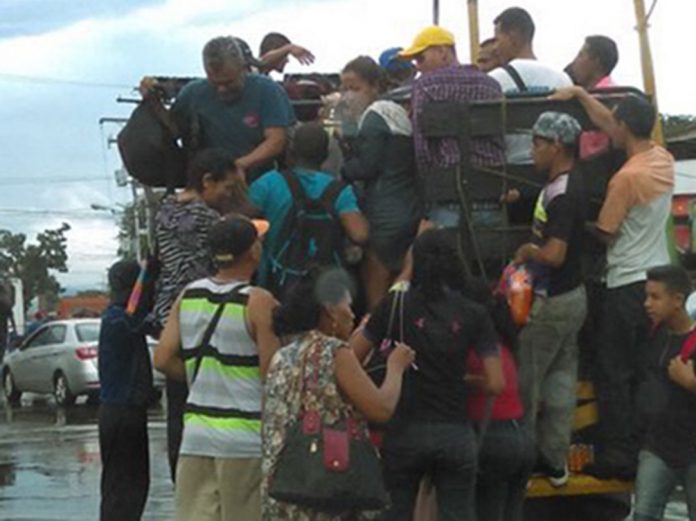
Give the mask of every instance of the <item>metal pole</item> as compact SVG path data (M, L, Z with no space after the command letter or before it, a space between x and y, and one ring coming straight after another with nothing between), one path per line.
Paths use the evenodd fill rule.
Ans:
M658 108L656 82L648 32L648 20L647 20L644 0L634 0L634 4L637 22L637 28L639 35L642 68L644 84L644 89L647 95L651 96L656 109ZM657 143L664 144L664 141L661 120L658 116L657 121L653 137Z
M134 230L135 238L136 258L138 262L142 262L141 243L140 209L139 206L137 189L134 181L131 181L131 185L133 198L134 218Z
M478 0L467 0L468 6L469 31L470 49L470 61L472 64L476 64L478 59L480 38L478 10Z
M439 25L439 0L433 0L433 24L435 25Z

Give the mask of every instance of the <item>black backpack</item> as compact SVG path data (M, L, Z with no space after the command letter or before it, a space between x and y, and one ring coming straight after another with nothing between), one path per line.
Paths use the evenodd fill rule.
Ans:
M156 100L144 100L136 108L131 115L127 123L118 135L117 139L119 151L126 169L130 175L146 186L172 189L186 186L186 156L184 151L177 143L174 127L163 107Z
M308 272L310 268L317 266L343 266L344 232L335 208L335 201L346 185L337 179L327 186L318 199L308 199L297 175L288 171L282 171L283 176L292 195L292 205L282 225L275 248L270 254L269 288L278 298L282 298L287 288Z

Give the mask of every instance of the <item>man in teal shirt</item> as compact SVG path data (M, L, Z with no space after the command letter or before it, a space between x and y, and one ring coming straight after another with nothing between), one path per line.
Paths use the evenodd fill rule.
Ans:
M239 170L246 173L247 181L252 181L262 173L273 168L274 161L284 150L287 138L287 128L295 124L295 116L285 91L276 83L264 76L248 73L244 56L234 37L217 37L207 43L203 50L203 61L207 79L193 80L180 91L171 110L171 115L181 136L188 145L198 149L217 147L227 150L238 158L236 163ZM152 78L145 78L141 83L141 94L149 96L157 82Z

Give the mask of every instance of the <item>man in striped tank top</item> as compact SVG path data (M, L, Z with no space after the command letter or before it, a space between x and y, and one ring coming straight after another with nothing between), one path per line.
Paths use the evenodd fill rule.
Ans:
M217 271L213 277L197 280L186 287L175 303L155 354L155 366L169 377L187 381L189 392L184 418L184 430L176 478L176 508L178 520L260 520L261 446L261 417L262 379L273 355L281 344L271 329L271 313L277 303L267 291L251 286L249 282L261 259L261 238L268 228L268 222L250 220L241 216L231 216L220 221L210 229L208 240Z

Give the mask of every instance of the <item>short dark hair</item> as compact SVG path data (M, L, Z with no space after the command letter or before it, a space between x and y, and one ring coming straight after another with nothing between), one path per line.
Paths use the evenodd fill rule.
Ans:
M427 298L435 300L443 297L445 288L460 289L465 286L465 274L462 262L455 246L455 241L450 231L442 229L427 230L417 237L413 246L413 271L412 284L414 289L420 292Z
M299 126L295 131L290 142L289 152L292 159L319 167L328 158L329 138L327 133L323 127L317 123L306 123Z
M134 260L119 260L110 267L108 273L108 280L112 302L118 304L125 305L138 278L141 270L140 264Z
M260 45L259 55L262 56L270 51L277 49L291 43L290 39L284 35L280 33L276 32L271 32L265 35Z
M614 111L614 115L617 121L625 124L633 135L638 138L645 139L650 138L655 125L656 117L656 110L654 106L647 97L631 94L618 103Z
M602 68L603 72L607 75L611 74L618 62L619 58L618 48L614 40L608 37L600 35L593 35L586 38L585 42L587 50L591 57L597 60Z
M206 174L210 174L213 180L217 182L224 180L228 173L236 170L235 162L236 158L226 150L219 148L210 148L197 153L189 165L187 172L187 187L195 190L200 193L203 189L203 179Z
M351 293L353 289L352 281L344 270L333 268L325 268L313 267L309 272L290 287L281 305L275 308L272 314L273 328L276 335L283 336L297 334L315 329L319 324L321 311L325 306L338 304L345 297L346 293Z
M532 42L535 32L535 24L530 14L525 9L518 7L512 7L505 10L495 18L494 25L500 25L501 30L506 33L517 32L524 38L526 42Z
M687 272L684 268L674 265L661 265L648 270L647 275L647 280L650 281L662 283L670 294L680 294L684 296L685 303L693 289L692 285Z
M342 73L353 72L368 83L370 86L377 87L379 92L383 92L387 87L387 76L385 71L372 57L362 55L352 60L343 68Z

